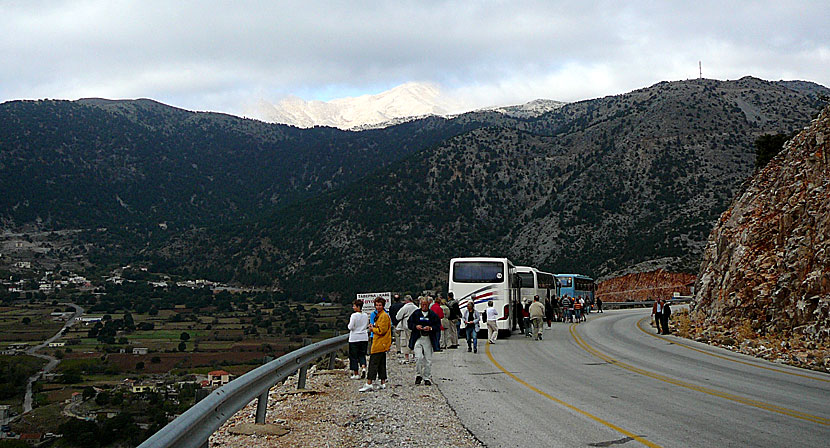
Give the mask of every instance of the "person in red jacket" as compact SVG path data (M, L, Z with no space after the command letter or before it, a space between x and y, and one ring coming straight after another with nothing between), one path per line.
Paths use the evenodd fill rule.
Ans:
M440 298L436 299L431 298L433 302L429 309L437 315L439 319L444 319L444 313L440 305ZM438 352L442 351L440 347L440 339L444 328L442 325L440 331L434 332L432 341L434 350L434 352Z

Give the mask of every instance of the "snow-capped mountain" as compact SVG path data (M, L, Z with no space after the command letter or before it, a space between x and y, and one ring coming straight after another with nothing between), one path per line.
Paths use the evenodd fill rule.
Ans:
M288 124L303 128L318 126L329 126L347 130L361 130L386 127L432 115L450 117L476 109L460 101L453 100L442 92L440 88L431 84L410 82L378 94L336 99L326 102L314 100L308 101L292 96L273 104L261 99L246 115L268 122ZM565 104L557 101L538 99L522 105L493 107L477 110L490 110L521 118L533 117L557 108Z
M530 118L535 117L559 108L568 103L559 101L543 99L537 99L524 104L511 106L492 107L481 109L484 110L499 112L512 117L519 118Z
M326 102L320 101L307 101L293 96L286 98L274 105L262 100L251 112L252 116L270 122L289 124L305 128L319 125L337 127L343 129L375 125L404 117L435 115L445 116L463 111L464 107L444 97L436 86L422 83L407 83L375 95L367 95L337 99Z

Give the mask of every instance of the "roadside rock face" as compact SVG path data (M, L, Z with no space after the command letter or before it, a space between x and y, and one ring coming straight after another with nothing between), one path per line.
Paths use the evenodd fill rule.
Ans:
M652 300L658 298L670 298L674 292L678 292L682 295L691 295L689 286L695 282L695 275L683 273L673 273L659 269L654 271L634 273L608 279L598 283L596 295L606 302L639 301Z
M782 152L751 180L746 190L720 218L719 222L709 237L695 289L697 305L691 321L704 339L715 339L715 333L733 340L764 339L775 341L778 354L769 357L825 369L829 368L830 323L830 215L830 106L803 131L786 144Z

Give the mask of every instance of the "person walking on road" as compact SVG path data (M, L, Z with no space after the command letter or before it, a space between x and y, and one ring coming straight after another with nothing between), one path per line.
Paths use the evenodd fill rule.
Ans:
M498 331L497 320L499 316L498 310L495 308L492 300L488 301L488 306L485 311L486 321L488 333L488 342L491 344L495 344L498 337Z
M602 301L600 297L597 297L596 300L597 308L597 312L599 313L603 313L602 306Z
M352 372L351 379L359 379L366 374L366 354L368 346L368 332L369 319L367 315L362 312L363 301L358 299L353 302L353 313L351 314L349 323L347 327L349 330L349 351L350 369Z
M474 304L471 300L462 312L462 318L464 326L468 348L468 352L472 351L477 354L477 344L478 340L477 337L480 326L481 316L479 312L475 309Z
M662 309L662 305L659 300L655 300L653 306L652 310L652 314L658 335L661 331Z
M420 297L420 308L411 314L408 320L407 324L411 332L411 337L409 343L409 347L414 351L416 360L416 375L415 384L419 385L423 379L424 384L428 386L432 384L431 371L431 367L433 351L433 334L440 331L440 319L433 311L429 309L430 301L428 297Z
M663 335L668 335L671 333L669 327L669 321L671 314L670 301L666 301L665 299L661 299L662 304L661 325L663 331L662 332Z
M543 323L545 316L545 309L543 304L539 300L539 295L535 295L533 303L529 307L529 313L531 322L535 336L535 340L541 340L543 332Z
M360 393L372 390L385 389L387 380L386 355L391 346L391 319L384 309L386 300L381 297L376 297L374 301L375 308L377 312L375 323L369 326L369 330L374 334L368 368L367 381L365 385L359 389ZM372 382L378 377L381 383L379 387Z
M402 345L401 350L404 356L400 364L411 362L413 360L412 355L412 350L409 346L409 342L411 337L411 331L408 326L408 319L419 307L413 303L412 296L407 294L404 298L404 306L395 314L398 322L397 328L400 330L401 334Z

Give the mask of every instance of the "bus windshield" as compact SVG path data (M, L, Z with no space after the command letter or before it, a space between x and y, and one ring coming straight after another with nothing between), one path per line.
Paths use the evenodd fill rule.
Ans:
M534 278L532 273L526 273L522 272L517 274L521 281L521 288L534 288L535 286Z
M499 283L504 281L504 264L501 262L480 262L467 261L463 262L455 262L453 268L453 281L460 283Z

